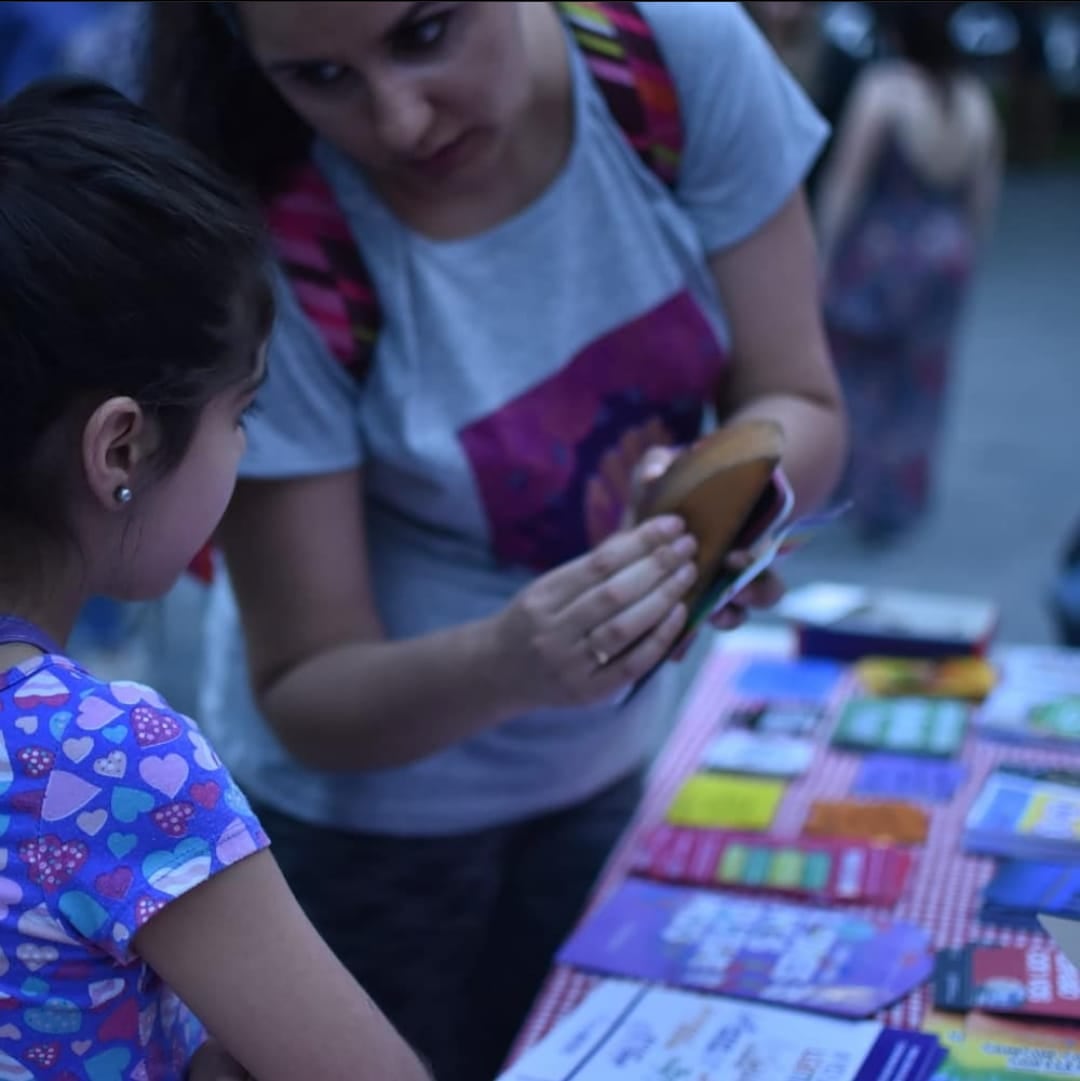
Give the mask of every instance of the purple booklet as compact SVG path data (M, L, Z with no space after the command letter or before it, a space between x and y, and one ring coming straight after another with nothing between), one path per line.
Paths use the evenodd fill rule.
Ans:
M774 902L735 894L701 890L630 879L592 913L564 945L557 959L562 963L587 970L793 1006L846 1017L868 1017L902 997L929 978L934 963L927 934L917 927L885 918Z
M930 1081L946 1057L946 1052L934 1034L887 1028L882 1032L859 1072L855 1081Z

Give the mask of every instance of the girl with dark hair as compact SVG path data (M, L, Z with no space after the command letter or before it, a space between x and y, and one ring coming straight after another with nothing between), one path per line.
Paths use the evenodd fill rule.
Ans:
M615 694L654 663L681 628L695 542L676 518L620 529L639 463L698 437L706 416L775 418L787 433L786 467L801 506L816 504L834 484L845 434L819 318L814 246L800 185L824 138L824 125L737 3L197 3L153 4L147 79L149 101L170 126L203 148L262 197L280 257L271 375L252 423L243 477L220 534L227 573L217 573L210 602L204 705L223 753L258 808L307 911L351 969L446 1080L493 1077L552 959L639 798L664 680L620 708ZM763 581L742 599L757 604L776 596L775 582Z
M63 644L89 595L144 601L167 591L214 528L230 497L244 445L243 421L265 372L265 346L273 311L261 222L231 183L119 94L93 81L60 79L34 84L0 107L0 350L5 418L0 433L0 869L0 990L6 1020L0 1074L5 1079L120 1077L153 1081L223 1077L225 1051L262 1081L319 1078L422 1081L421 1065L313 930L270 855L262 827L200 730L146 685L97 677L67 656Z
M961 70L948 32L952 3L895 3L872 4L891 55L864 67L849 98L821 177L818 198L818 223L826 271L825 322L851 419L852 438L843 494L855 500L854 519L865 541L882 544L903 535L924 513L930 499L957 333L981 238L985 235L995 208L1003 157L1002 138L990 95L981 83Z

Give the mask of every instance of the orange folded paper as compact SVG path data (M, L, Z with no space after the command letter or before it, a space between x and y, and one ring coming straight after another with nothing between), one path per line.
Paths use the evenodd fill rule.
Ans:
M862 839L878 842L906 844L920 844L926 840L929 824L927 813L916 806L900 801L817 801L812 804L804 828L806 836L831 836Z

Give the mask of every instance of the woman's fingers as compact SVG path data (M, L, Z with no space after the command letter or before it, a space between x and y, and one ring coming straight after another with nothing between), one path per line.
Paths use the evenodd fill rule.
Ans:
M775 605L782 597L785 591L784 583L777 573L771 569L766 569L759 574L732 598L733 602L749 608L769 608Z
M593 695L597 697L608 695L636 681L653 669L668 653L685 626L687 615L686 606L679 602L666 617L635 645L619 657L595 669L592 678Z
M669 467L680 452L678 448L665 445L652 445L638 458L631 474L631 482L623 517L623 528L631 528L636 520L637 509L640 504L643 491L649 484L657 480Z
M682 600L697 575L694 565L688 562L659 578L636 600L619 608L609 618L596 620L585 632L590 652L593 656L617 658L633 647L664 621Z
M697 542L687 533L668 544L657 546L585 591L565 609L561 620L571 637L577 635L587 637L593 650L603 656L615 657L661 621L688 590L696 575L693 559Z
M662 516L645 522L631 530L614 534L593 551L549 572L533 585L538 601L549 612L556 613L574 606L592 591L602 588L623 571L654 559L668 572L686 559L680 554L689 543L692 551L696 544L688 535L682 520L673 516ZM580 614L577 621L586 629L610 614L601 603L598 615L586 624ZM638 599L641 593L620 598L623 605Z
M709 618L710 625L719 631L730 631L741 625L747 617L747 609L740 604L733 601L712 614Z
M667 470L680 453L678 448L667 446L652 446L641 457L635 471L635 478L641 483L646 484L656 480Z

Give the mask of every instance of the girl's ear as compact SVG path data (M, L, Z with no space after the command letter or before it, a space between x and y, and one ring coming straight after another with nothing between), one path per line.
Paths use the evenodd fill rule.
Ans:
M82 463L90 492L103 508L113 510L120 508L131 500L140 466L153 451L152 427L141 406L130 397L115 397L106 400L93 411L86 423L81 440Z

